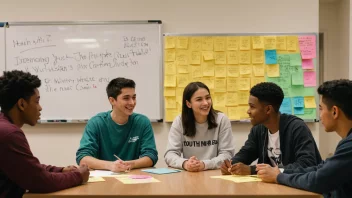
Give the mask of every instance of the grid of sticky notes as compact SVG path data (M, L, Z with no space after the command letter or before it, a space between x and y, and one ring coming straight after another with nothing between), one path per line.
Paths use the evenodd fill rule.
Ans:
M304 119L316 119L316 113L315 91L316 83L316 35L263 35L219 36L180 36L164 36L164 87L165 121L173 121L176 116L181 114L183 90L190 82L201 81L209 87L212 98L214 108L224 113L232 120L243 120L248 119L247 111L248 107L249 89L260 82L273 82L279 85L284 91L285 98L280 109L282 113L294 114Z

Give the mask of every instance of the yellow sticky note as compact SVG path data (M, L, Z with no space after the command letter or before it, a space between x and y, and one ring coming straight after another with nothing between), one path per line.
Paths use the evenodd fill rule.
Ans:
M238 111L238 107L229 107L227 108L228 112L228 118L231 120L240 120L240 115Z
M251 75L252 73L252 65L240 65L240 73L241 77L243 75Z
M259 77L264 76L265 74L265 72L264 65L253 65L253 70L254 76Z
M89 180L86 182L90 183L99 182L103 182L106 180L101 177L89 177Z
M240 51L239 54L239 64L250 64L251 62L251 51Z
M203 83L206 84L209 89L214 89L214 77L203 77L202 80Z
M212 51L203 51L202 54L203 52L203 57L205 61L212 60L214 59L214 56Z
M175 46L176 41L176 37L168 36L166 36L165 39L165 48L168 49L175 48L176 44Z
M187 65L178 65L177 68L177 72L181 74L185 74L189 73L189 66Z
M205 37L203 37L202 40L202 50L207 51L213 51L213 37L209 36Z
M176 96L176 88L166 87L164 89L164 96Z
M252 37L248 36L240 36L240 50L250 50L251 48L250 43L251 45L251 40L250 38Z
M239 78L239 86L238 84L239 90L245 91L246 89L246 91L250 90L251 84L251 78Z
M237 36L228 36L227 39L227 50L238 50L239 48L239 37Z
M262 36L252 36L252 41L253 49L263 49L264 47L264 40Z
M227 115L227 107L223 106L214 106L214 109L223 113L226 115Z
M165 75L164 82L164 86L167 87L176 87L176 76L174 75Z
M182 87L177 87L176 90L176 102L181 105L182 105L182 100L184 88Z
M265 49L276 49L276 36L265 36L264 39L264 45Z
M227 68L227 76L230 77L239 77L239 66L235 65L228 65Z
M176 48L181 49L188 49L188 37L177 37L176 44Z
M227 54L227 60L228 64L238 64L239 58L238 51L228 51Z
M226 101L226 106L236 106L238 105L237 92L227 92Z
M265 82L265 77L255 77L251 78L251 87L252 87L257 84L264 82Z
M199 78L203 76L202 71L202 67L200 66L192 66L192 78Z
M296 36L287 36L286 39L287 42L286 45L288 51L296 51L297 49L298 37Z
M215 93L213 99L214 97L214 106L225 106L226 102L226 93Z
M222 52L226 50L226 37L222 37L224 36L220 37L214 37L214 51L217 52Z
M196 65L202 64L201 63L201 52L199 51L192 51L191 54L191 64Z
M189 60L187 59L189 59L188 55L189 55L187 50L176 50L176 64L179 65L187 65L189 64Z
M305 108L316 108L316 104L315 97L313 96L305 96L304 99L304 104Z
M215 83L214 81L215 90L213 91L218 92L226 92L226 78L215 78Z
M238 104L241 105L246 105L248 104L249 94L250 96L249 91L238 91L237 93L238 95L237 99L238 97Z
M168 122L172 122L180 113L176 108L172 109L166 109L165 111L166 115L165 116L165 120Z
M214 65L214 61L206 61L202 63L202 68L203 76L211 76L211 77L215 76L214 71L215 67Z
M191 37L190 40L190 49L194 51L201 51L202 49L202 37Z
M286 36L277 36L276 41L276 49L279 50L286 51L287 47L286 49Z
M165 97L165 108L176 108L176 97Z
M272 65L267 65L267 69L266 67L267 72L267 76L270 77L279 77L280 73L280 71L279 64L270 64Z
M219 66L215 66L215 77L224 77L224 78L228 76L226 74L227 70L225 65L217 65Z
M238 112L240 116L240 118L241 120L246 119L250 118L249 117L249 115L247 113L249 107L248 104L246 105L241 105L236 108L238 108Z
M215 52L215 64L219 65L226 64L226 53L224 52Z
M180 87L186 87L188 85L189 81L189 75L187 74L178 74L177 77L177 86Z
M165 61L169 62L170 61L175 61L176 54L174 49L169 49L165 50Z
M232 92L238 91L239 89L239 78L234 78L228 77L227 80L227 91Z
M264 62L264 51L262 50L252 50L252 63L255 64L263 64Z
M176 67L175 62L166 62L164 63L165 67L165 74L168 75L175 75L176 73Z

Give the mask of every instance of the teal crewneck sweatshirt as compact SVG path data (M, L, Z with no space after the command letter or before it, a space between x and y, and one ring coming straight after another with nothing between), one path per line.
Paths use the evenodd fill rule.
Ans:
M143 115L135 113L129 116L128 122L122 125L115 123L110 116L111 111L98 114L89 120L85 128L82 138L80 142L80 146L76 154L76 161L78 165L84 156L90 156L101 160L112 161L116 160L114 154L121 158L123 160L134 160L146 156L150 158L155 166L158 159L158 154L156 148L153 130L149 119Z

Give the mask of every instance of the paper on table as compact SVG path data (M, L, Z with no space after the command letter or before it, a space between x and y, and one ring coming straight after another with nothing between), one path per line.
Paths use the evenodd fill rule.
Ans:
M259 178L248 175L244 176L240 175L227 175L225 176L211 176L211 178L215 178L227 180L232 181L236 183L252 182L263 181Z
M115 177L115 178L124 184L132 184L147 183L151 183L160 182L160 181L152 177L143 179L136 179L130 178L135 176L131 175L121 175L117 177Z
M90 175L88 182L88 183L101 182L105 181L106 180L101 177L91 177Z
M157 168L153 169L145 169L141 171L155 174L163 174L176 173L182 171L180 170L165 168Z
M99 170L93 170L95 171L90 171L90 177L113 177L117 175L119 175L122 173L116 173L111 171Z

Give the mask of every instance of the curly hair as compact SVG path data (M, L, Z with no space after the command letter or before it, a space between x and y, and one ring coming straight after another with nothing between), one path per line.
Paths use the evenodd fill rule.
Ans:
M258 98L259 101L266 103L273 106L275 112L278 112L282 102L284 98L284 94L282 89L277 85L275 83L269 82L262 82L252 87L250 91L250 95L251 95Z
M18 101L18 100L22 98L28 101L29 98L35 93L35 89L41 87L41 80L35 75L29 74L31 73L15 70L11 71L4 71L3 76L0 77L0 106L2 112L8 112Z
M121 94L121 90L124 88L135 88L136 85L134 81L133 80L120 77L118 78L116 78L110 81L106 88L106 90L108 98L111 97L113 97L114 99L118 98L116 97Z
M340 108L344 113L348 119L352 120L352 81L347 79L341 79L339 80L333 80L324 82L323 84L319 86L317 90L320 96L321 95L322 95L322 99L329 109L333 108L332 107L332 106L336 106Z

